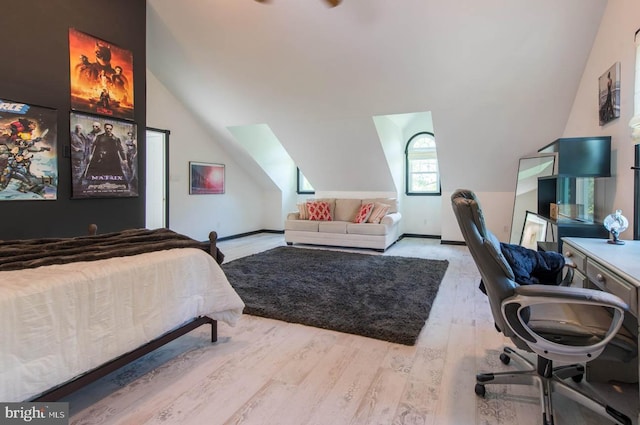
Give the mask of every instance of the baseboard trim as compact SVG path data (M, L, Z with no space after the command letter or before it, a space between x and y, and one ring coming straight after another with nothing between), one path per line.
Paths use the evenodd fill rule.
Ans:
M464 241L442 240L440 235L435 235L418 234L408 233L404 233L397 239L400 240L406 237L416 238L435 239L440 239L440 244L447 245L459 245L466 246L466 243ZM231 240L254 235L264 233L280 234L284 234L284 230L261 229L259 230L221 237L218 238L217 241L222 241Z
M404 233L398 238L401 239L406 237L417 238L436 239L441 239L441 236L437 235L419 234L408 233Z
M241 238L258 234L265 233L284 234L284 230L278 230L262 229L260 230L259 230L238 234L222 237L217 238L217 241L223 241Z
M455 245L466 246L466 242L462 241L445 240L441 240L441 244L446 245Z

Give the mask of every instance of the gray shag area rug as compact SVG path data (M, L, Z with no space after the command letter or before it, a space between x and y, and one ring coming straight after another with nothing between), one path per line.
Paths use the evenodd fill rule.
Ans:
M369 337L407 345L414 345L426 321L440 284L448 266L448 261L342 252L336 251L287 247L280 247L239 259L221 265L228 279L246 305L243 313Z

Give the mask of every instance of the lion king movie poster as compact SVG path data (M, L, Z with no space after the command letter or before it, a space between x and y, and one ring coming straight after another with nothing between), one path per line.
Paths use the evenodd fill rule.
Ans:
M75 110L127 119L134 119L134 102L133 57L132 52L121 48L92 36L70 28L69 33L71 108Z
M0 201L11 200L55 200L57 196L58 175L56 142L57 134L57 110L11 101L0 99Z

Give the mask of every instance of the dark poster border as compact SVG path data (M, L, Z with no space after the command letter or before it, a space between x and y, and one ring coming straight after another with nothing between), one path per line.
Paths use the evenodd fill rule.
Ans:
M59 177L58 168L57 141L57 109L3 99L0 103L0 201L51 200L57 200L57 189Z
M138 188L138 159L137 124L133 122L72 111L70 115L70 134L72 185L72 199L137 197L139 193ZM107 134L109 125L111 125L111 135Z
M108 116L115 118L134 120L134 92L133 55L131 51L73 28L69 28L69 50L71 105L72 110Z

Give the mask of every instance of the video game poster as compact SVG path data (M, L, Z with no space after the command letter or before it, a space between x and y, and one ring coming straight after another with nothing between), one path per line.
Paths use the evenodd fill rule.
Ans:
M134 95L133 56L132 52L72 28L69 28L69 35L71 105L73 110L110 116L115 118L134 119Z
M138 146L136 138L137 134L136 123L76 112L70 112L70 133L72 184L72 198L121 197L138 197Z
M0 201L17 200L55 200L57 196L58 175L57 156L57 110L3 99L0 99Z

